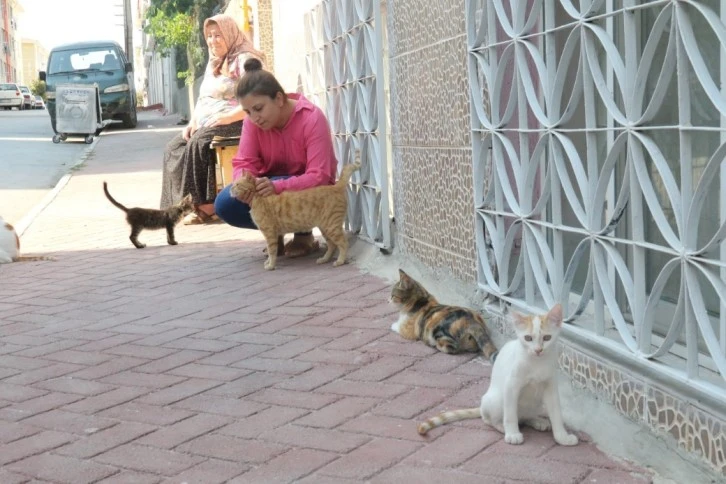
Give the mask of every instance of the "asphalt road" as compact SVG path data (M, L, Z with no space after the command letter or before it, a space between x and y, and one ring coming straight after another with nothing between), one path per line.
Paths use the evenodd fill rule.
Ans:
M44 110L7 111L0 112L0 216L11 223L17 224L56 184L81 157L88 147L81 138L68 140L59 144L52 144L53 132L51 128L48 111Z

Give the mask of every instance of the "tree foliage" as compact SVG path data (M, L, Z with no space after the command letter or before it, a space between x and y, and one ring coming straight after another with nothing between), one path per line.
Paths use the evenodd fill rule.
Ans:
M181 46L188 45L194 37L194 32L193 19L188 15L184 13L177 13L168 15L159 9L156 14L148 18L149 21L145 28L145 32L153 36L161 52L167 53L176 46Z
M39 79L34 79L30 84L29 88L33 95L41 96L45 100L46 86L46 82Z
M180 79L186 79L186 83L191 83L197 77L203 73L208 59L208 53L203 32L203 24L205 19L221 11L227 2L223 0L151 0L146 16L148 21L145 31L155 38L162 52L167 53L174 48L178 54L183 50L187 56L177 56L177 74Z

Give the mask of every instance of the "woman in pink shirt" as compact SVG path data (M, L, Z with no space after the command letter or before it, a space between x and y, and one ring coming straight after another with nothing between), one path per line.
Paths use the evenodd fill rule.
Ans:
M233 176L235 180L243 171L250 172L256 177L258 195L267 196L287 190L301 190L316 186L334 184L336 175L337 165L328 121L321 110L300 94L286 94L273 74L262 69L261 61L251 57L244 64L245 73L240 79L236 88L236 96L246 115L238 151L233 161ZM215 213L228 224L242 228L257 228L250 216L249 200L233 198L227 185L215 199ZM295 234L294 239L283 249L286 256L293 257L306 255L319 249L314 237L311 232Z

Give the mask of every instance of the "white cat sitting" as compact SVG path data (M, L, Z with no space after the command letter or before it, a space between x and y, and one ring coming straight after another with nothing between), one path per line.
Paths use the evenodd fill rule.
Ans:
M488 390L482 397L480 407L444 412L418 425L418 432L423 435L433 428L454 421L478 417L504 434L506 443L521 444L525 441L518 425L523 424L540 431L552 429L555 442L561 445L570 446L578 444L578 438L565 429L562 417L557 382L557 347L556 342L562 326L562 308L558 303L545 315L527 316L512 312L512 321L517 337L504 345L495 360Z
M0 264L23 261L54 260L54 258L42 256L20 256L20 240L13 226L6 222L0 216Z

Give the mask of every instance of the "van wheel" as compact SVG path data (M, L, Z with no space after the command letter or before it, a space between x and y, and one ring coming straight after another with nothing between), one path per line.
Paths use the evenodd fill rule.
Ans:
M135 106L132 109L131 113L122 116L122 124L123 128L130 129L136 128L137 124L137 114Z

